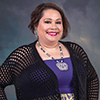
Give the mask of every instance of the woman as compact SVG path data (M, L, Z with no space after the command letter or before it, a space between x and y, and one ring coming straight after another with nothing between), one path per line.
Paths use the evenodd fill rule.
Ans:
M0 68L0 100L7 100L7 99L4 92L4 88L8 85L14 84L15 86L17 98L19 100L96 100L98 99L98 95L99 85L98 77L86 54L82 48L77 44L70 42L62 42L58 40L65 38L68 32L69 26L69 24L62 10L57 6L53 4L49 3L44 3L42 4L41 4L32 12L31 17L31 22L29 25L29 27L32 31L37 37L37 40L33 43L26 45L20 47L13 51L5 61Z

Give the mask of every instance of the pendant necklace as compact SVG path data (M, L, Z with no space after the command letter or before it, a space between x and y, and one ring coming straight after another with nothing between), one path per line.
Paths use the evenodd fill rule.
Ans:
M58 41L60 52L61 58L61 62L55 59L44 50L41 46L38 40L37 43L37 44L39 47L47 56L52 58L52 61L53 59L56 63L57 68L62 71L64 71L68 70L68 64L64 62L63 58L63 54L60 43Z

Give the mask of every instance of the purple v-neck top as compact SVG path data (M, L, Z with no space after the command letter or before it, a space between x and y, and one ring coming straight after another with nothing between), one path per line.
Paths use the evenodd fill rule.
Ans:
M73 93L74 92L73 89L73 68L72 63L70 57L68 58L64 58L64 63L65 61L68 65L68 70L64 71L59 70L56 66L56 62L53 60L44 60L44 61L47 65L56 75L58 79L59 89L61 94ZM59 61L61 61L61 59L56 59Z

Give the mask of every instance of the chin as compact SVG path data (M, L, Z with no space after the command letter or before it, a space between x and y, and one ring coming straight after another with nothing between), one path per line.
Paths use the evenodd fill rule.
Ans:
M47 40L50 42L56 42L60 41L56 39L54 40Z

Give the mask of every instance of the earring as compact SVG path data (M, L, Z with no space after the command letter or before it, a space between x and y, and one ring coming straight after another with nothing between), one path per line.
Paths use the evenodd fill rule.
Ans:
M37 31L38 30L34 29L34 33L37 40L38 38L38 36Z

